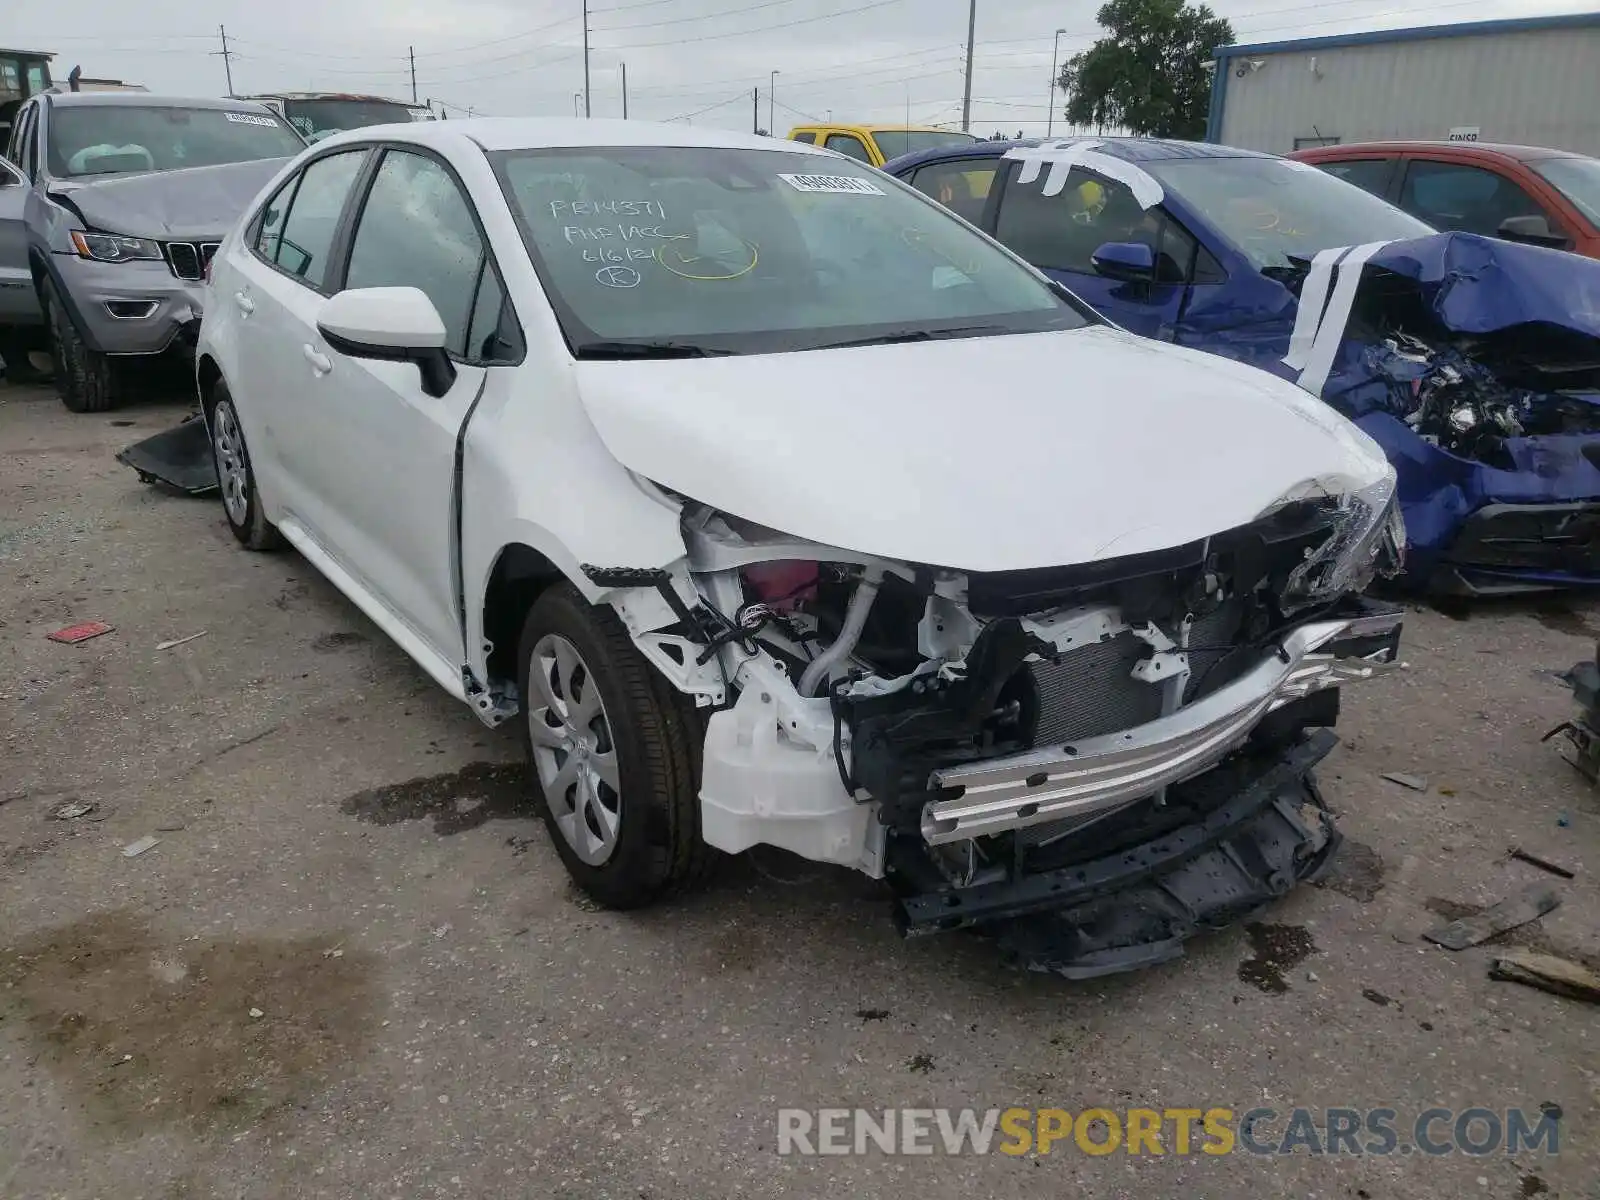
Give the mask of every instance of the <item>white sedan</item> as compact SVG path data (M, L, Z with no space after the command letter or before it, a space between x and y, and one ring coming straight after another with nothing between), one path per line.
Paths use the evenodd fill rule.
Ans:
M556 847L578 884L606 905L639 906L695 880L712 855L767 844L894 881L908 926L936 928L1062 908L1047 885L1066 860L1132 839L1208 791L1234 803L1235 836L1283 846L1293 861L1255 881L1276 895L1336 841L1331 825L1262 832L1273 803L1249 790L1274 770L1304 781L1308 732L1332 723L1331 688L1392 654L1399 618L1352 599L1399 551L1392 472L1374 444L1322 403L1254 369L1128 336L932 201L862 164L797 143L668 125L520 120L386 126L338 134L302 154L263 193L217 255L196 361L228 523L251 550L291 543L485 723L519 719Z

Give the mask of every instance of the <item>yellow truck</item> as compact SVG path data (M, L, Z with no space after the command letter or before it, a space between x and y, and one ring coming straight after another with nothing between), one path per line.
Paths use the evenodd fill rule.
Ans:
M905 154L953 144L975 142L979 139L968 133L929 127L898 125L851 125L830 123L798 126L789 131L788 139L823 146L876 167L882 167L887 161Z

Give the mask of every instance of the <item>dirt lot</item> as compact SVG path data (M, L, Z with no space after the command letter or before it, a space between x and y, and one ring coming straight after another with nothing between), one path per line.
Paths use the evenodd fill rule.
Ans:
M731 862L711 892L665 911L613 916L578 899L528 807L513 737L478 726L296 555L246 555L231 540L216 502L159 495L113 461L116 448L176 421L181 405L145 405L105 416L71 416L45 391L0 386L0 1196L77 1198L517 1196L693 1200L725 1196L995 1196L1600 1197L1600 1010L1485 977L1496 946L1446 953L1417 936L1440 919L1542 880L1559 885L1563 906L1511 938L1575 956L1600 956L1600 800L1539 736L1569 715L1570 697L1553 675L1593 652L1600 620L1587 606L1514 604L1407 617L1407 675L1347 695L1343 744L1323 774L1349 842L1331 884L1301 889L1254 926L1200 939L1181 963L1089 985L1010 972L975 938L899 941L871 882L774 857ZM1063 1143L1048 1156L779 1158L775 1150L778 1107L989 1107L1396 1108L1403 1136L1425 1108L1537 1108L1560 1106L1560 1154L1090 1157ZM1581 868L1570 883L1505 858L1512 841ZM74 647L46 641L47 631L97 618L116 631ZM1426 793L1381 780L1391 770L1426 777ZM68 821L51 815L74 800L95 810ZM160 844L130 859L122 848L148 834Z

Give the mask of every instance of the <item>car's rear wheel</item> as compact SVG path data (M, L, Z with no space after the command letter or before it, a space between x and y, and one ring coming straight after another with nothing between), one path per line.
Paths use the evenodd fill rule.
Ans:
M259 551L277 550L286 543L276 527L266 519L238 415L225 384L219 382L213 387L210 421L211 443L225 515L234 536L249 549Z
M112 357L93 350L86 344L71 318L54 284L47 282L45 286L45 308L51 336L51 348L57 390L65 406L73 412L103 412L118 407L126 397L126 368Z
M613 612L589 605L570 584L546 590L530 610L521 636L519 685L523 703L523 731L531 766L541 788L542 813L563 863L582 890L607 907L625 909L647 905L700 882L715 854L700 838L698 725L691 706L644 659Z

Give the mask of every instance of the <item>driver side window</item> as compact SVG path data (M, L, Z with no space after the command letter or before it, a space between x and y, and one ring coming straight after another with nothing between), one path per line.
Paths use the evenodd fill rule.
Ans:
M1191 234L1159 207L1144 209L1126 185L1076 166L1071 170L1059 195L1045 196L1048 169L1031 183L1017 183L1019 168L1014 166L999 208L996 237L1035 266L1093 275L1092 255L1105 243L1141 243L1156 251L1159 283L1181 283L1186 279L1191 259L1195 259L1195 282L1214 282L1222 277L1221 267Z

